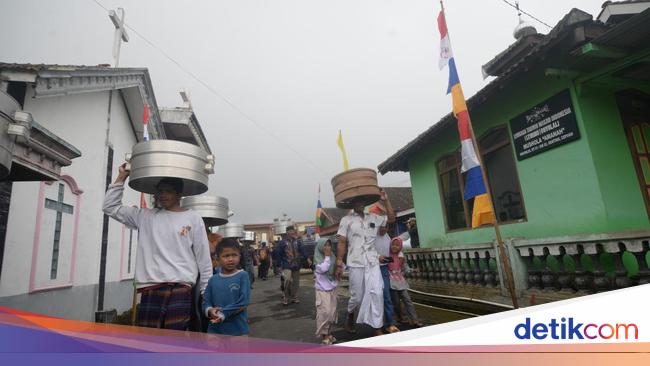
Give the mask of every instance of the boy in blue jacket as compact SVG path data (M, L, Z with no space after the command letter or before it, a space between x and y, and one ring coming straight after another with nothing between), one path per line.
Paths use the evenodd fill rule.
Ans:
M247 313L246 309L250 302L250 282L248 274L244 270L237 269L241 256L240 247L236 240L228 238L221 241L217 247L216 254L221 269L209 279L204 295L203 310L210 321L208 328L209 333L237 336L248 335L249 330Z

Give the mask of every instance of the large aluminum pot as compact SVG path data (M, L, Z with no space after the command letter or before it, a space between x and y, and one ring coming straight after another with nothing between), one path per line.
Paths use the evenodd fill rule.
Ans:
M222 237L227 238L244 238L244 225L235 223L228 223L219 227L218 232Z
M291 220L292 219L281 219L275 218L272 225L273 234L276 235L286 234L286 228L291 225L293 224Z
M247 241L255 241L255 236L256 238L255 232L251 231L244 231L244 236L242 240Z
M331 181L335 196L336 205L338 208L347 209L353 208L352 204L353 200L363 200L366 206L377 202L380 198L380 191L377 182L377 173L372 169L362 168L348 170L333 177Z
M14 117L15 112L20 110L20 106L17 101L5 92L0 90L0 179L1 179L9 175L12 163L15 136L6 133L8 129L14 122Z
M228 223L229 211L229 203L227 198L215 196L193 196L189 197L184 197L181 201L181 206L196 211L201 216L208 227L224 225L224 224Z
M198 146L183 142L171 140L152 140L139 143L133 147L132 154L127 154L126 159L130 166L130 173L129 186L137 191L152 194L156 194L156 186L163 177L173 177L182 179L184 184L182 196L190 196L205 193L208 189L208 175L214 173L214 161L212 156L208 154Z

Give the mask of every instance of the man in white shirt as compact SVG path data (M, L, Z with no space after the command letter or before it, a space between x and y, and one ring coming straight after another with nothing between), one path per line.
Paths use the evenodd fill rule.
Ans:
M392 223L395 219L394 212L384 191L382 189L380 202L385 206L388 216L372 213L364 214L365 202L361 200L353 200L353 212L342 218L339 224L337 254L337 276L340 280L344 265L343 258L347 248L347 263L349 274L350 299L348 303L348 316L346 320L346 330L354 334L354 312L359 309L356 323L365 323L374 328L376 335L383 334L381 330L383 323L383 282L379 266L379 256L375 247L375 241L380 227L386 227L388 223Z
M136 325L147 327L186 330L190 319L192 298L192 287L200 273L199 290L203 292L212 273L209 245L203 221L200 215L193 211L182 208L179 203L182 196L183 182L177 178L162 178L157 187L156 200L162 208L146 209L122 205L124 185L129 173L123 164L115 181L107 190L103 206L104 213L129 227L137 228L139 232L135 272L135 279L138 291L142 295L136 318Z

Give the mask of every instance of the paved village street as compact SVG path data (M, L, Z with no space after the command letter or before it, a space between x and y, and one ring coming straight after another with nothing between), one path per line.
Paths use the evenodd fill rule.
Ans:
M316 315L313 274L309 271L303 270L301 276L301 284L299 294L300 303L285 306L281 304L280 278L271 276L266 282L256 278L253 287L251 305L247 308L250 321L250 337L315 343L319 343L320 339L315 334L315 319ZM337 343L351 341L372 336L372 329L367 326L357 325L357 334L349 334L343 328L349 296L348 289L348 284L346 280L342 280L338 289L338 310L339 322L332 328L332 333L337 339ZM418 306L417 311L426 325L436 321L428 316L425 308ZM405 325L397 325L402 330L412 329Z

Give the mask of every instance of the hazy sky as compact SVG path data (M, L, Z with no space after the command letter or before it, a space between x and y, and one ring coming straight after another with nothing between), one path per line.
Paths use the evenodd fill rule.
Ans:
M319 182L322 187L323 206L334 206L330 179L343 169L336 141L338 130L342 129L351 167L375 167L450 111L451 99L446 94L447 72L438 70L439 37L436 22L441 3L430 0L137 0L97 0L107 9L126 8L126 23L202 81L198 82L131 30L130 41L122 46L120 66L149 68L158 105L170 107L183 105L177 91L188 88L194 108L216 158L215 174L210 177L210 194L227 197L236 214L231 221L245 223L268 222L284 213L296 220L313 220ZM91 0L0 0L0 62L94 65L110 63L114 28L105 10ZM518 21L516 11L501 0L446 0L445 7L452 45L462 85L468 98L490 81L482 79L480 66L514 42L512 33ZM597 16L603 0L550 1L520 0L521 8L553 26L573 7ZM381 186L410 186L409 175L392 173L379 178ZM550 29L525 16L543 34ZM215 94L226 98L236 109Z

